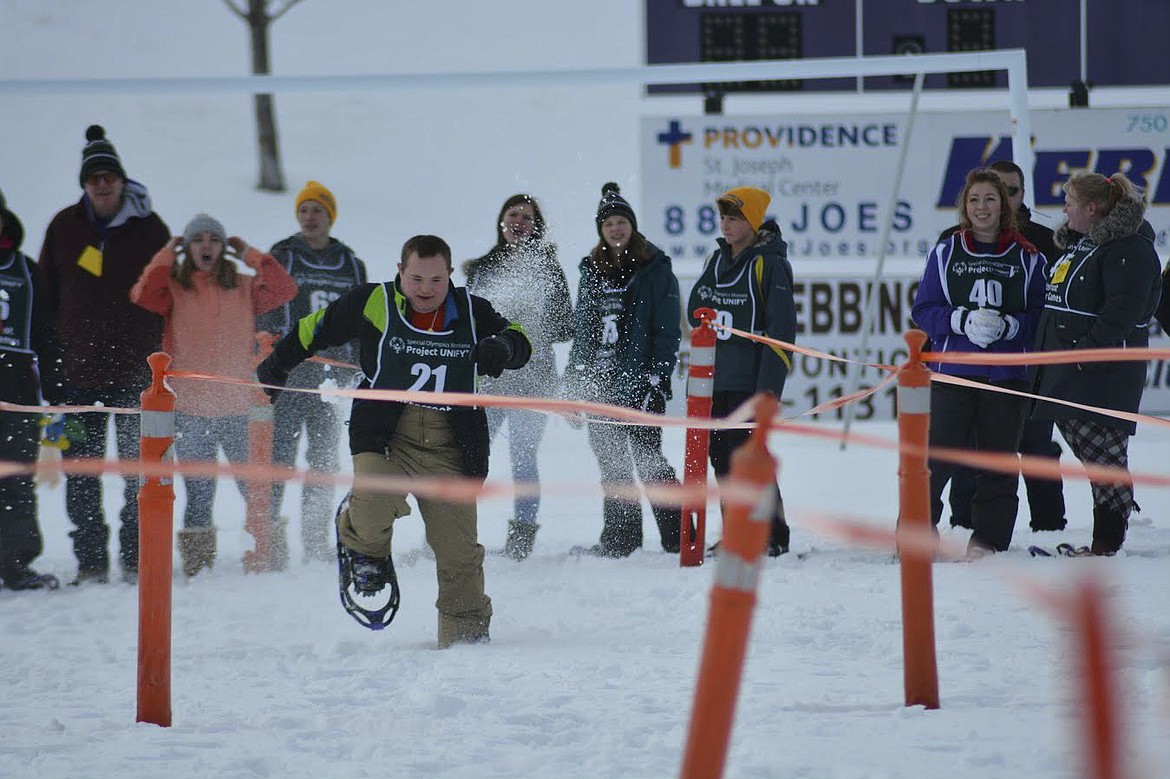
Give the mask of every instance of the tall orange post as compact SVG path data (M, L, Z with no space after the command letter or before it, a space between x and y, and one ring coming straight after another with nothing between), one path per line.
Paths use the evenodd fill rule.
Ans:
M926 336L921 330L911 330L903 335L909 347L909 358L898 370L897 400L900 452L898 469L900 505L898 525L920 539L931 534L931 518L927 453L929 440L931 372L920 360ZM905 706L921 705L929 709L939 709L938 676L934 634L932 564L931 553L922 543L899 546L902 599Z
M254 537L255 548L245 552L243 562L245 572L254 573L285 569L287 562L287 539L281 534L273 534L272 487L269 481L250 481L247 485L245 529ZM249 463L271 465L274 433L274 414L272 404L263 391L257 388L254 393L248 424L248 441ZM271 353L275 337L268 332L261 332L256 335L258 346L257 363Z
M776 462L767 449L767 435L779 404L770 394L758 395L756 410L756 428L748 441L732 455L730 475L737 488L751 487L759 492L753 507L735 495L724 501L724 532L715 569L715 581L711 595L711 607L681 772L682 779L715 779L723 774L757 590L774 511Z
M139 493L139 629L138 646L137 721L169 727L171 723L171 618L173 562L173 510L175 498L172 475L144 477ZM167 354L159 352L151 355L147 360L152 372L152 383L140 396L141 410L140 462L145 463L174 463L175 395L165 382L165 373L172 360Z
M710 324L717 314L712 308L700 308L695 313L701 324L691 332L690 362L687 389L687 418L711 418L715 357L716 333ZM680 543L680 566L689 567L702 565L705 553L706 497L692 498L682 505ZM686 436L684 486L706 488L708 481L709 429L687 429Z
M1108 654L1107 640L1111 633L1103 589L1097 581L1087 579L1079 585L1075 602L1075 625L1080 644L1081 675L1072 677L1078 693L1084 700L1082 711L1087 769L1085 776L1094 779L1122 779L1124 772L1122 757L1120 715Z

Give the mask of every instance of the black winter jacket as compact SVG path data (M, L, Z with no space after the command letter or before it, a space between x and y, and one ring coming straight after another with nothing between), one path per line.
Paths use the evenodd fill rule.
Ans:
M787 245L777 224L769 219L760 227L754 244L733 258L729 256L731 248L723 238L718 239L719 249L707 259L704 268L722 258L718 266L720 281L734 278L744 270L745 263L752 266L749 270L754 276L758 265L760 298L757 305L762 313L762 326L756 325L760 335L794 344L796 337L796 314L794 296L794 273L787 257ZM733 338L718 340L716 346L715 391L744 393L769 392L780 399L791 366L791 359L787 351L755 342L740 342ZM693 327L699 324L695 311L710 304L702 296L701 285L697 283L691 292L687 308L688 320Z
M0 218L3 222L3 229L0 233L0 275L20 284L26 278L32 283L28 301L7 300L0 309L6 317L15 310L25 310L25 321L4 321L1 326L3 339L0 343L0 400L25 405L37 405L42 398L53 405L65 403L65 377L61 347L57 337L52 309L37 265L20 251L24 236L23 227L12 211L4 210ZM26 327L28 340L32 353L7 347L6 343L24 341Z
M581 261L577 303L573 318L575 334L565 374L566 394L572 397L635 408L640 407L651 387L651 377L657 377L657 388L668 400L671 396L671 376L676 364L681 334L681 307L678 281L672 270L670 258L654 245L647 243L649 258L636 266L623 297L623 314L617 344L618 373L602 385L594 365L602 334L600 302L603 281L589 256Z
M1057 261L1050 263L1045 307L1038 326L1037 351L1104 348L1142 348L1149 345L1148 325L1158 305L1161 292L1160 263L1153 245L1153 231L1143 217L1144 206L1139 200L1122 201L1092 227L1088 235L1077 234L1064 225L1055 232L1056 245L1066 251ZM1102 362L1040 366L1035 393L1088 405L1137 413L1145 384L1146 361ZM1033 416L1048 419L1089 419L1132 434L1137 429L1134 423L1042 401L1038 403Z
M299 289L294 299L257 317L257 329L282 336L292 330L298 321L334 298L343 286L347 288L368 282L367 271L364 263L349 246L332 237L327 246L320 252L313 249L301 234L297 233L274 244L269 252L295 280ZM328 378L334 379L340 386L347 387L352 383L353 371L313 362L305 362L290 375L287 387L317 388ZM321 356L344 363L356 362L356 350L347 345L323 350Z
M386 328L384 295L387 286L392 286L394 299L391 303L409 319L409 307L396 278L393 284L367 283L354 288L326 307L303 318L295 329L277 343L273 352L257 369L262 381L267 377L285 375L308 357L323 349L357 339L362 374L358 389L370 388L369 377L377 375L381 341ZM349 423L350 453L388 452L403 408L403 403L356 399L353 403ZM453 299L457 317L472 316L480 339L495 334L508 340L512 348L512 357L505 367L512 369L521 368L531 356L531 345L523 331L498 314L486 299L471 296L471 311L466 310L466 297L451 284L446 305ZM466 476L481 478L487 477L490 445L485 412L482 408L458 406L451 413Z
M155 253L171 238L167 226L153 211L146 187L132 180L126 180L123 207L110 223L102 227L95 221L87 197L59 212L47 228L38 261L55 312L58 334L64 351L70 390L141 390L149 384L152 375L145 358L162 347L163 318L131 302L128 294Z

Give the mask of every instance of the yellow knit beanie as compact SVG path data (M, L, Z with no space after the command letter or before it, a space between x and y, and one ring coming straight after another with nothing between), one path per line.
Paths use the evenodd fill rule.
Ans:
M295 201L295 210L298 211L302 203L308 200L316 201L324 207L330 219L330 224L334 224L337 214L337 203L331 191L319 182L310 180L298 194Z
M749 224L754 231L758 231L763 223L771 198L768 193L760 189L752 187L739 187L728 191L719 197L716 202L719 205L725 205L740 213Z

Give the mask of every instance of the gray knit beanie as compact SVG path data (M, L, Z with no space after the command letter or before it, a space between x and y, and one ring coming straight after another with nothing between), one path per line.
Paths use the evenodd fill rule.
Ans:
M222 223L206 213L197 213L186 226L183 233L184 241L189 243L202 233L209 232L219 237L226 247L227 241L227 235Z

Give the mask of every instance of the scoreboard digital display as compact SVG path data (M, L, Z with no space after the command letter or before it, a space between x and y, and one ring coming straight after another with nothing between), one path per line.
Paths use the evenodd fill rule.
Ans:
M1031 87L1066 87L1081 79L1081 0L865 0L860 4L855 0L645 0L647 64L716 62L930 53L964 52L1024 48L1028 54L1028 82ZM1133 86L1170 84L1170 58L1162 54L1170 24L1170 0L1085 0L1087 13L1086 81L1095 86ZM824 79L743 82L680 88L710 92L855 89L856 79ZM927 88L1006 88L1006 74L1000 71L930 75L926 80ZM906 88L912 79L893 76L865 78L865 89ZM657 87L652 91L677 91L680 87ZM862 51L858 53L858 27L861 31Z
M700 18L700 62L732 62L775 59L802 59L802 17L797 13L781 12L777 13L743 14L703 14ZM743 82L720 86L724 91L757 90L780 91L801 89L804 81L797 79L778 81ZM715 85L704 85L704 91L709 91Z

